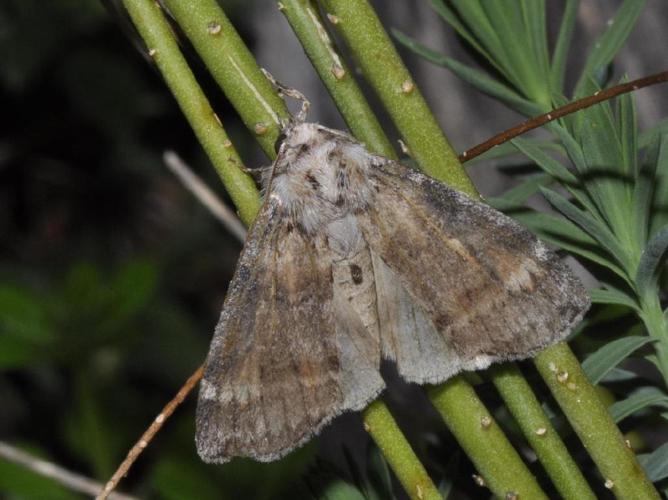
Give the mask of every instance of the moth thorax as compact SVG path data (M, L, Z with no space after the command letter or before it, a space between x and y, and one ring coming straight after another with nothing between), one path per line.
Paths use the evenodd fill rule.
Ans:
M344 137L329 138L321 137L324 133L310 127L311 135L299 134L305 143L288 142L282 150L283 156L277 160L271 191L279 200L284 213L290 216L296 225L311 234L322 230L330 223L365 209L369 204L372 194L372 188L369 181L370 156L362 146Z

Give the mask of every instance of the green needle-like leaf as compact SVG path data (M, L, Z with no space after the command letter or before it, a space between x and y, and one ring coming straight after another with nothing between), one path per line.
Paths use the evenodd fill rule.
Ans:
M659 406L664 408L668 408L668 395L656 387L643 387L634 392L631 396L621 401L615 403L609 407L609 411L614 421L618 423L630 415L645 408L652 406Z
M638 292L642 295L656 291L656 287L658 276L668 245L668 224L657 232L648 243L641 256L636 273L635 280Z
M625 0L612 19L608 22L608 26L605 32L593 44L594 49L590 52L579 80L574 93L575 97L581 97L586 95L585 85L588 79L594 76L596 72L608 65L613 59L627 39L645 5L645 0Z
M595 240L570 221L566 219L535 211L513 212L511 216L525 225L546 242L552 243L563 249L596 263L609 269L622 278L628 280L626 273L619 265L599 251Z
M577 14L579 5L579 0L567 0L552 58L551 73L551 85L553 92L563 93L563 84L565 76L567 57L570 47L577 18Z
M648 147L652 142L656 141L663 135L668 134L668 119L663 119L640 134L638 140L638 148L642 150Z
M537 192L540 187L546 186L553 182L553 178L546 174L541 173L535 174L528 177L522 182L513 188L507 191L500 196L491 198L486 198L486 202L498 210L502 210L521 207L526 200Z
M545 152L535 145L522 138L516 138L511 141L521 152L535 162L539 167L559 181L566 184L577 185L579 181L576 176L571 173L568 169L559 162L548 155Z
M522 96L506 85L488 76L483 72L442 54L421 44L397 30L393 30L394 37L402 44L430 62L446 68L450 70L463 80L469 83L480 91L505 103L510 107L525 115L535 115L541 113L541 108Z
M654 340L645 336L632 336L622 338L611 342L605 345L597 351L589 356L582 364L582 368L592 383L597 384L614 368L636 350Z
M665 443L651 453L647 454L638 455L639 462L644 469L649 479L654 482L657 482L668 477L668 443Z
M431 0L431 4L434 9L442 18L446 22L466 41L501 72L501 68L497 66L495 60L477 40L473 35L461 22L458 16L447 6L443 0Z
M600 243L625 267L629 262L628 256L615 237L604 224L596 220L587 213L579 209L565 198L559 194L547 188L542 188L541 191L546 198L554 207L579 226Z
M649 234L653 235L662 227L668 223L668 126L666 130L661 136L656 136L650 148L648 148L646 161L654 163L653 195L651 210L652 212L651 216Z
M635 299L620 290L612 288L603 288L599 289L594 289L589 291L593 303L604 304L614 304L623 305L637 311L639 306Z

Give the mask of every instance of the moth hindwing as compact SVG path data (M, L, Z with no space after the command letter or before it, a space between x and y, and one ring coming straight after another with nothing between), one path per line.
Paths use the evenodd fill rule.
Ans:
M304 442L342 411L361 409L385 387L378 370L381 358L393 360L405 380L420 383L439 383L461 371L486 368L492 362L526 358L549 345L565 338L590 305L585 290L564 264L525 228L503 214L395 161L371 154L347 134L310 123L289 124L265 190L265 201L250 231L212 341L201 386L197 414L197 449L204 461L223 462L240 455L263 461L276 460Z

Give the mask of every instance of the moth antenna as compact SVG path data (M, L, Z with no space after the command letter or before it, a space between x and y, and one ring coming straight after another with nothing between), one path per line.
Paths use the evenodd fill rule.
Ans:
M263 68L260 68L265 77L267 78L276 89L281 97L282 99L286 96L290 97L301 102L301 108L294 119L297 123L301 123L305 122L310 106L310 101L299 91L293 88L280 83L272 76L270 72ZM287 123L280 124L284 127L288 124Z

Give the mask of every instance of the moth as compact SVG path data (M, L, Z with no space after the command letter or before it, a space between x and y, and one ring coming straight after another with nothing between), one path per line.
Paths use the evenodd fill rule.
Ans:
M264 462L278 459L308 440L339 413L363 409L385 386L378 369L382 358L392 360L405 381L437 384L464 370L480 370L495 362L523 359L566 337L590 306L584 287L553 252L521 225L492 208L398 162L371 153L346 133L298 120L284 126L284 138L265 185L264 203L249 232L213 338L200 389L196 420L198 453L204 461L222 463L240 455Z

